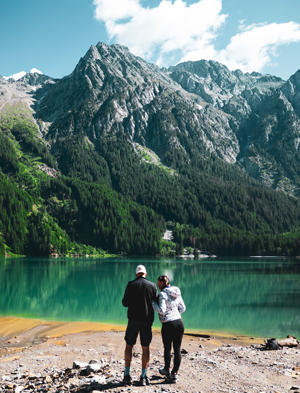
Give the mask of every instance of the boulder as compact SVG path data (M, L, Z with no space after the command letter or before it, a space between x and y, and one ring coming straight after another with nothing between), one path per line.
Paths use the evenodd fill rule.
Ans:
M287 338L285 339L279 340L278 343L279 345L289 347L296 347L298 346L298 342L296 338L292 336L287 336Z
M78 361L74 361L73 364L73 368L84 368L88 366L88 364L86 363L80 362Z

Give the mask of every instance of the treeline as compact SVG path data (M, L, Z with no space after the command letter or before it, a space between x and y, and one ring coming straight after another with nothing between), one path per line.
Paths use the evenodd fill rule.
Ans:
M185 158L183 153L179 153L180 159L174 158L173 165L176 169L175 175L171 176L165 171L155 166L141 163L130 144L126 143L124 136L118 135L113 137L99 140L97 150L106 161L112 187L121 194L142 205L149 207L168 221L179 224L181 231L178 235L175 230L175 240L180 251L183 246L193 246L203 250L209 250L220 255L297 255L300 251L298 245L297 236L300 226L300 204L298 199L292 198L281 192L275 192L260 184L245 174L236 166L227 164L213 156L204 158L197 155L192 156L192 165L183 165ZM82 160L79 164L82 177L89 169Z
M26 160L38 159L50 167L57 168L57 163L55 159L49 151L42 140L38 135L38 131L37 126L27 119L22 120L17 117L10 117L8 121L2 121L0 124L0 143L1 165L2 169L16 172L20 169L18 163L30 164ZM26 152L25 156L20 152ZM20 153L18 158L17 149Z
M46 197L43 204L36 205L34 199L25 191L21 189L11 180L4 175L0 173L0 185L1 189L0 202L0 230L2 234L2 254L4 244L8 245L14 254L39 255L78 253L82 254L99 253L99 249L106 250L111 253L138 254L159 254L161 234L164 232L165 220L150 209L139 205L123 198L109 188L92 183L85 183L77 179L59 178L61 179L49 178L47 182L40 181L40 194L39 198Z
M57 141L57 149L59 153L57 155L59 166L62 174L67 177L77 178L81 180L90 182L111 184L109 171L107 163L103 157L102 157L96 152L94 147L88 139L81 135L73 135Z
M0 188L1 192L0 197L0 230L2 234L4 242L11 247L14 253L19 254L24 252L24 246L26 242L27 226L27 219L29 212L32 207L33 202L32 198L4 175L0 172Z
M215 226L210 228L209 232L205 232L187 225L173 224L169 222L169 228L173 228L173 232L174 240L178 245L179 250L186 246L200 251L204 251L221 256L249 256L253 255L270 256L293 256L300 255L300 232L289 232L281 234L270 234L262 232L257 232L243 231L224 225Z
M64 178L57 179L52 178L47 188L44 189L43 194L47 198L48 212L56 219L60 226L64 229L77 241L117 253L145 255L150 255L159 253L160 240L165 227L165 220L149 208L136 203L124 198L103 184L99 184L84 182L78 179ZM58 197L62 202L57 202Z
M1 255L5 254L5 245L14 254L37 255L48 255L52 252L57 252L61 253L66 252L69 246L72 246L69 236L57 225L53 221L52 217L47 214L38 211L33 199L30 195L11 180L0 172L0 187L1 191L0 198L0 230L2 234L0 242L2 244L1 251Z
M275 192L252 179L238 168L223 162L214 156L208 158L194 157L193 165L187 165L172 176L159 168L148 164L141 164L130 145L125 143L121 137L108 140L102 143L100 152L106 160L110 170L112 185L117 191L142 205L148 206L164 217L166 221L171 221L196 227L204 232L211 233L211 226L220 226L225 225L242 231L259 232L274 234L292 231L300 228L300 201L281 192Z
M295 255L299 253L300 204L299 200L269 189L253 180L235 165L230 165L207 153L201 157L188 145L188 153L175 150L166 155L166 160L173 172L142 162L123 133L99 138L91 143L83 133L60 139L52 155L41 139L36 125L16 120L0 124L0 184L1 188L0 203L0 253L8 245L13 253L31 255L48 255L55 252L65 255L71 253L101 254L105 251L117 254L151 255L174 252L166 242L161 241L167 220L174 229L174 236L178 253L185 245L221 255L241 256L252 255ZM38 168L41 163L60 171L62 175L50 177Z
M116 191L141 205L149 207L168 221L179 224L184 226L189 234L185 236L177 236L176 240L179 245L190 246L190 236L198 239L198 247L216 252L220 255L246 255L259 254L286 255L299 253L296 242L289 242L288 237L280 234L293 231L298 231L300 227L300 204L298 199L292 198L281 192L275 192L260 184L248 176L236 166L225 163L214 156L204 157L191 153L191 165L186 165L186 158L184 153L169 154L169 162L175 169L175 175L171 176L165 171L155 166L143 163L139 159L134 152L132 147L125 139L124 135L120 134L109 138L101 138L96 143L97 152L105 159L105 170L109 168L109 180ZM89 167L85 163L86 159L79 162L81 177L88 177ZM89 150L85 149L86 155L91 157ZM76 174L69 172L70 177Z
M64 254L72 253L103 254L103 249L110 253L139 254L158 254L160 249L160 241L165 225L164 219L149 208L139 205L109 188L105 183L109 182L105 177L105 162L99 155L94 165L88 154L93 154L93 150L85 144L75 144L74 152L67 156L71 161L69 172L70 177L50 177L38 169L37 163L45 163L53 168L57 167L56 159L48 151L39 137L37 128L24 121L24 135L20 123L14 121L10 123L1 124L0 139L0 193L0 247L2 255L6 245L13 254L40 255L48 255L52 253ZM87 181L80 179L81 164L88 166L82 177L88 172ZM94 167L97 183L90 181L91 171Z

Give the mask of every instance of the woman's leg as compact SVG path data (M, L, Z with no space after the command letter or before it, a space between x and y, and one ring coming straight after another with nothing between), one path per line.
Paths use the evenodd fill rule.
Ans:
M182 339L184 331L184 325L182 319L178 319L180 320L173 321L174 334L173 338L174 358L174 364L173 366L172 373L177 373L181 363L181 347Z
M161 331L163 344L164 346L164 359L165 367L164 365L165 370L169 370L170 366L171 358L171 345L172 343L170 331L170 322L166 322L162 324L162 329Z

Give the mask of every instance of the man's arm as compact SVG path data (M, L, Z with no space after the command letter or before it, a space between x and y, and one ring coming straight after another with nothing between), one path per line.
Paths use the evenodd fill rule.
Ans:
M125 307L129 307L128 294L128 286L127 284L125 291L122 301L122 305Z
M158 304L159 302L159 296L158 291L155 284L154 283L154 288L152 301L153 301Z

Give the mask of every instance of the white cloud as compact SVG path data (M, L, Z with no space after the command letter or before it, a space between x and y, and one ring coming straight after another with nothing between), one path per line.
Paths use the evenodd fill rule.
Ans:
M106 23L113 23L122 20L122 19L132 17L137 14L143 9L140 5L138 0L94 0L94 5L96 6L95 15L96 19L100 20Z
M3 78L7 80L11 78L15 80L18 80L27 74L26 73L25 71L21 71L21 72L8 76L10 77L5 77Z
M158 6L154 8L146 8L141 6L139 0L93 0L96 7L95 14L96 19L104 22L110 39L114 38L119 43L128 46L133 53L142 57L148 60L153 60L157 63L166 63L166 58L170 58L175 52L179 51L184 54L188 53L189 47L196 47L197 44L204 48L212 42L216 37L216 33L222 26L226 19L227 15L221 14L222 0L202 0L188 6L185 1L179 0L174 1L166 0L162 0ZM152 59L155 52L156 59Z
M5 77L4 75L4 79L9 80L7 79L11 79L10 78L15 80L16 81L20 79L27 74L26 73L25 71L21 71L21 72L8 76L10 77ZM35 68L34 68L32 69L31 69L30 73L34 73L43 74L42 72Z
M261 71L267 65L272 65L277 55L278 46L300 41L300 25L294 22L277 24L276 23L261 25L244 26L242 32L232 37L229 44L226 49L216 53L216 59L225 64L231 69L235 69L239 68L243 71Z
M219 61L231 69L240 69L245 72L260 71L267 65L272 65L279 46L300 41L300 25L294 22L285 23L257 24L246 26L243 20L237 28L239 33L232 37L227 47L220 50L216 48L216 41L226 23L227 14L222 14L222 0L201 0L189 5L184 0L161 0L158 6L153 8L142 6L140 0L94 0L95 10L95 18L105 23L106 29L110 39L114 39L118 43L127 46L133 53L157 64L167 66L179 61L198 60L202 59Z

